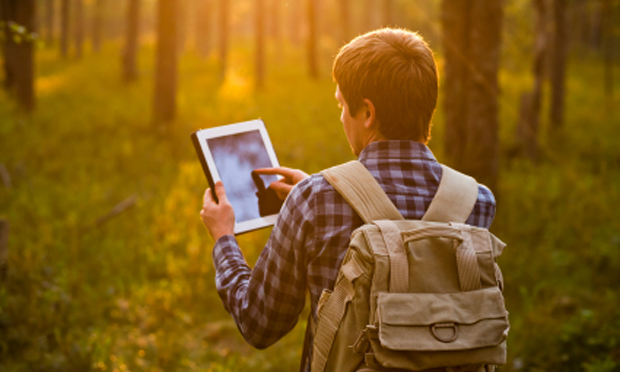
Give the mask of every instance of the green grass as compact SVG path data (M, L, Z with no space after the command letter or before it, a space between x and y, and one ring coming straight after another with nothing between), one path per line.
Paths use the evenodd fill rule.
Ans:
M265 90L256 93L252 82L251 47L234 48L225 84L219 85L217 62L188 53L182 58L179 72L178 119L165 131L151 123L152 85L154 49L147 45L140 53L140 80L130 85L121 83L119 46L111 43L98 55L87 54L81 61L60 61L56 50L38 51L38 99L36 112L30 116L18 115L6 93L0 93L0 159L12 176L13 188L0 187L0 213L11 222L8 281L0 286L0 370L7 371L172 371L288 371L297 369L306 317L294 331L267 351L256 351L245 344L216 294L210 251L212 243L198 216L206 183L188 136L196 129L261 117L266 122L281 164L313 172L353 158L341 127L326 60L320 81L307 79L302 51L286 46L278 63L271 57ZM492 231L509 245L500 261L506 280L506 297L512 325L509 341L509 363L503 370L525 369L535 371L580 370L599 371L620 369L620 331L617 286L620 281L620 150L616 143L620 134L619 98L607 102L603 96L601 62L575 59L569 68L566 129L556 137L548 135L546 118L541 129L542 161L538 165L510 157L520 93L532 85L527 70L501 70L501 128L502 166L498 194L498 214ZM270 231L258 231L238 238L251 266L256 260ZM137 204L99 227L95 222L113 207L133 195ZM432 150L442 159L442 113L437 112Z

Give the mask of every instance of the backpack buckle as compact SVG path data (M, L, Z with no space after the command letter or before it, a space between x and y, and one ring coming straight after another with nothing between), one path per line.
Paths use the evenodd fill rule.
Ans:
M431 334L439 341L444 343L448 343L452 342L456 340L458 336L458 325L454 323L450 322L451 323L436 323L431 326ZM440 332L444 329L452 329L452 335L445 335L445 332Z
M367 333L367 329L363 329L358 336L356 340L353 345L351 345L352 348L355 353L361 354L365 354L367 350L368 350L370 346L370 342L368 339Z

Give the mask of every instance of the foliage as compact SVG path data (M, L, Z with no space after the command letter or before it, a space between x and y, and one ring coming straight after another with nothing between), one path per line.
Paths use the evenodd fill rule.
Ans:
M180 64L179 117L168 130L151 126L153 47L144 47L140 55L141 80L131 86L121 83L117 44L109 43L99 55L85 56L81 62L57 60L55 50L41 50L38 56L38 110L30 116L19 116L4 93L0 94L0 161L11 172L12 188L0 187L0 213L11 222L8 280L0 286L0 371L289 371L297 368L305 325L303 313L299 327L273 347L259 352L247 346L222 306L215 289L210 240L197 215L206 183L188 136L195 129L261 117L265 120L281 163L313 172L353 158L339 123L333 84L326 76L318 82L306 79L302 51L285 44L280 51L281 59L270 58L265 90L257 92L253 88L250 47L234 48L225 82L219 85L217 62L186 53ZM620 368L620 322L616 287L620 280L620 194L620 151L618 147L618 99L603 98L601 62L595 59L574 59L568 79L567 126L562 133L542 135L543 159L536 165L513 157L509 150L514 137L519 93L531 86L526 67L515 66L501 71L501 118L502 168L494 233L509 244L501 260L512 327L509 339L509 364L502 370L555 371L611 371ZM270 231L259 231L239 237L249 263L255 262ZM95 222L121 201L134 194L137 204L99 227ZM437 112L431 149L442 159L442 114Z
M4 21L0 21L0 43L4 43L5 39L7 38L7 34L12 39L13 43L17 44L21 44L22 42L29 43L36 43L37 47L42 47L43 45L38 34L35 32L28 31L26 27L15 22L11 21L6 22Z

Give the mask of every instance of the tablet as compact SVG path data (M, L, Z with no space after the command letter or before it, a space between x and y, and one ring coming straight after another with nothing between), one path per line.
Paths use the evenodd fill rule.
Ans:
M250 121L195 131L191 137L213 195L215 201L214 184L218 181L222 181L226 190L227 196L235 212L235 226L234 231L236 235L275 224L282 202L268 185L280 177L272 175L259 175L253 172L256 168L280 167L265 126L261 119Z

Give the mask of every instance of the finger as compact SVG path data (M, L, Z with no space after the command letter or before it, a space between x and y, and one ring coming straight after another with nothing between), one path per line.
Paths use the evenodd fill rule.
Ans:
M295 173L295 170L289 168L283 167L276 167L272 168L260 168L255 170L255 172L259 174L272 175L279 175L283 176L287 178L292 178Z
M281 200L287 199L286 198L290 192L292 190L293 186L279 181L275 181L270 184L270 188L272 188L276 193Z
M223 203L227 203L228 201L226 194L226 192L223 184L222 181L218 181L215 185L215 193L220 203L225 202Z
M203 196L203 205L205 205L208 203L213 203L214 201L212 195L211 189L209 188L207 188Z

